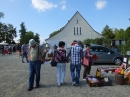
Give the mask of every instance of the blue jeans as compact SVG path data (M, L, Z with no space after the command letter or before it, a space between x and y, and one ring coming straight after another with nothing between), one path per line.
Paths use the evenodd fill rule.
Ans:
M22 52L22 62L24 62L24 55L26 58L26 60L28 63L27 52Z
M76 65L72 64L70 64L70 69L72 80L72 82L76 82L78 85L79 83L80 76L81 64ZM76 75L75 72L75 68L76 70Z
M65 82L65 78L66 68L66 63L57 63L57 67L56 65L57 69L57 79L58 85L62 85L60 84Z
M36 60L38 61L30 61L29 64L30 68L29 66L29 73L30 71L29 78L29 86L33 86L34 82L35 74L36 76L36 85L39 85L40 79L40 74L41 64L41 60Z

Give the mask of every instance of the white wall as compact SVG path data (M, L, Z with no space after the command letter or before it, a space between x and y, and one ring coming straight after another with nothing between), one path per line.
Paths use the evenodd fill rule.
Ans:
M65 40L67 44L67 48L70 48L71 44L73 41L73 40L77 40L84 41L86 39L90 39L101 38L102 36L102 35L94 31L88 24L81 16L79 13L76 13L76 14L68 23L63 30L54 36L47 40L47 41L52 40L50 41L59 40ZM75 26L75 31L77 34L77 26L78 28L78 32L80 32L80 26L81 28L81 35L74 35L74 28ZM77 20L78 18L78 22L77 24Z

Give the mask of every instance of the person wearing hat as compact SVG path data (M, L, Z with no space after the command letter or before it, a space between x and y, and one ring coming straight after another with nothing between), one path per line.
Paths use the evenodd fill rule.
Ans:
M28 55L30 56L29 69L30 74L29 75L29 84L28 91L31 91L33 89L34 79L35 77L36 79L36 88L39 88L40 76L41 62L43 61L42 58L43 54L43 50L42 50L41 46L37 45L34 39L30 39L29 42Z

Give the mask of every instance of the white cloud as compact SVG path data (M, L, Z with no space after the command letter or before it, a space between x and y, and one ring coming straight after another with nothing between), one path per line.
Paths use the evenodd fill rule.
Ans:
M49 2L46 0L31 0L32 2L32 6L39 11L45 11L49 9L56 8L57 6L57 4L52 4L54 3Z
M61 6L62 10L66 9L66 2L67 1L63 0L60 2L60 4L62 7Z
M98 10L102 9L106 6L107 2L106 0L97 0L96 4L95 2L96 7Z

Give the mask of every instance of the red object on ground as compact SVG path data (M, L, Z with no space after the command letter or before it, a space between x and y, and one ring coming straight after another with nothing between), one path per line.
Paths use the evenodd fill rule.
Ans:
M4 50L4 54L8 54L8 50Z
M121 69L120 71L120 69L116 69L115 72L116 74L120 74Z

